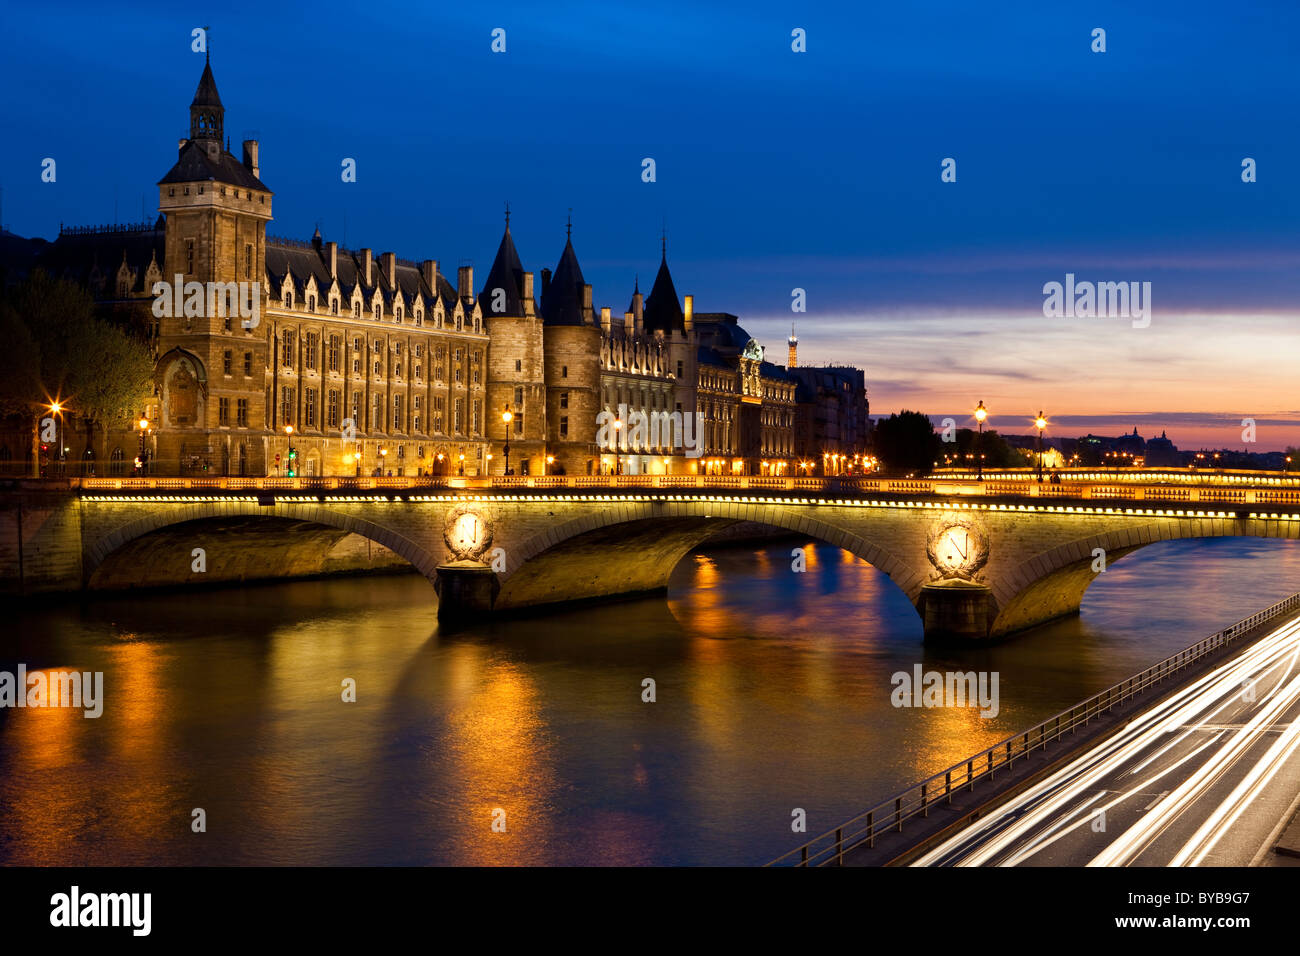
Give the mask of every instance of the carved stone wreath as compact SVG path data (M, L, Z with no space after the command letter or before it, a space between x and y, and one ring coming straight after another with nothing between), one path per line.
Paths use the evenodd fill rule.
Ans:
M455 559L460 560L477 560L490 548L493 536L492 524L480 513L466 506L459 506L448 511L444 529L444 541ZM478 545L467 548L460 543L456 525L465 515L477 519L482 525L482 538Z
M927 556L936 569L931 580L940 580L956 578L973 582L983 580L982 571L989 559L989 546L988 537L977 526L975 521L969 516L958 515L943 517L931 527L927 537ZM971 546L960 565L954 567L947 564L940 558L939 549L943 535L954 528L964 529Z

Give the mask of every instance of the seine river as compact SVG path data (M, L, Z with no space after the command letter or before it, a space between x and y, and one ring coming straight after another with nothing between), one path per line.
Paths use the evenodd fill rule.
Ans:
M752 864L764 862L802 841L790 828L792 809L806 810L809 836L830 828L892 793L1299 589L1300 542L1225 539L1159 543L1116 563L1089 589L1081 615L988 650L938 650L923 647L919 619L904 596L874 568L830 546L811 545L805 574L791 573L791 544L720 549L687 557L676 571L668 598L613 604L440 635L431 586L420 576L346 579L98 601L84 606L51 599L44 609L11 617L0 666L104 671L105 709L97 720L70 709L0 710L0 862L14 864ZM997 671L1001 710L990 720L973 708L893 708L891 674L925 669ZM340 699L347 678L356 681L356 703ZM207 832L192 832L194 809L204 811ZM642 701L645 678L655 680L655 702Z

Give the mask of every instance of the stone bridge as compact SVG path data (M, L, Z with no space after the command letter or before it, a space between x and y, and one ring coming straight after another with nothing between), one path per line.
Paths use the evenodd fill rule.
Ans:
M1300 481L1285 478L1248 484L1018 481L740 478L628 476L611 478L371 479L76 479L59 482L19 481L0 493L0 580L8 593L214 584L320 573L354 564L407 563L441 587L440 616L469 615L663 590L678 560L736 522L750 522L843 548L886 573L919 609L928 637L996 638L1078 610L1083 594L1104 566L1150 543L1179 538L1234 536L1300 538Z

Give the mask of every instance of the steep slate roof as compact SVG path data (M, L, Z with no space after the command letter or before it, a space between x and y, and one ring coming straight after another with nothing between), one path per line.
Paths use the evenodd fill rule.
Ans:
M286 273L292 277L295 290L300 296L310 277L314 275L320 295L324 297L332 282L325 247L315 248L314 244L287 243L268 238L266 249L266 268L273 287L273 294L277 295ZM337 250L336 270L342 302L341 311L350 309L352 289L359 286L368 306L377 289L387 309L391 307L395 290L389 286L380 258L376 255L372 261L372 285L365 286L360 254L341 248ZM395 266L396 291L400 291L409 309L413 306L417 294L424 300L427 312L431 312L434 305L434 293L425 281L418 266L398 260ZM441 271L438 276L438 294L442 300L445 313L450 317L458 300L457 291Z
M265 192L271 191L239 160L230 153L223 150L218 159L214 161L209 158L206 148L191 139L181 150L177 162L158 184L203 182L212 181Z
M541 311L545 325L584 325L583 294L585 281L570 239L566 241L566 245L541 302Z
M145 275L151 261L156 261L159 271L163 269L165 246L165 222L160 215L151 228L109 227L102 229L71 230L63 233L53 242L45 246L35 264L55 277L68 279L87 286L97 299L116 298L116 275L124 259L136 275L130 291L137 293L148 291L145 286Z
M666 261L665 252L651 291L644 304L644 327L646 331L685 331L684 315Z
M523 297L523 278L524 272L507 223L506 229L495 258L479 297L484 316L488 318L494 315L520 317L524 316ZM500 311L493 311L493 290L498 288L504 289L505 307Z

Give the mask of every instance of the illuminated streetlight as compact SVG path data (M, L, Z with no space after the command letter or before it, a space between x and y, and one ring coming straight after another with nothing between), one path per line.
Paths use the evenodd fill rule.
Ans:
M984 423L988 415L988 411L981 399L978 403L974 413L977 420L979 437L978 442L981 453L980 458L977 464L977 480L982 480L982 463L983 459L982 448L982 431Z
M504 435L504 475L510 475L509 460L509 424L512 420L514 416L508 405L503 408L502 416Z
M1042 434L1048 423L1041 409L1034 423L1038 431L1037 438L1038 466L1037 478L1040 483L1043 479L1042 435Z

